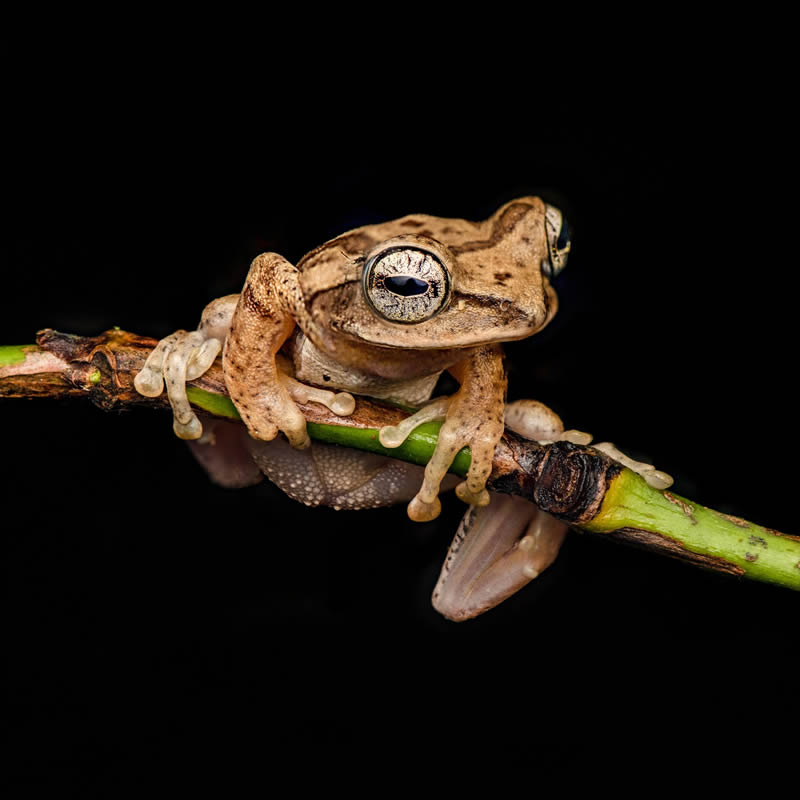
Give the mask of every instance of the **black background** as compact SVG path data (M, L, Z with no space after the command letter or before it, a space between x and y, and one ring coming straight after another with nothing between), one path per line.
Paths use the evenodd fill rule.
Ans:
M793 223L781 188L793 159L777 109L780 87L765 87L759 75L677 77L648 90L598 84L586 106L546 82L478 86L453 62L447 83L384 84L354 91L317 73L277 96L277 79L235 99L212 68L190 75L182 61L147 75L85 48L43 61L15 61L7 168L0 316L2 344L28 343L42 327L90 335L113 326L159 337L195 325L208 300L240 289L251 258L269 249L293 259L347 228L415 212L480 219L516 195L537 194L562 208L576 232L568 268L557 280L560 314L542 335L510 345L510 398L535 397L552 406L569 426L587 430L675 475L679 494L795 535L796 259L790 246ZM690 733L767 731L784 712L797 648L798 596L780 588L725 578L585 535L571 534L555 566L522 592L478 620L456 626L436 616L428 599L463 508L450 497L439 521L413 525L402 507L357 513L304 508L268 485L232 492L213 486L172 431L169 416L145 411L106 415L86 403L2 402L3 529L10 544L9 682L20 777L84 777L232 754L243 764L263 763L279 744L300 751L382 744L399 734L451 754L454 741L494 746L516 760L536 742L540 771L575 744L603 738L611 728L652 738L678 727Z

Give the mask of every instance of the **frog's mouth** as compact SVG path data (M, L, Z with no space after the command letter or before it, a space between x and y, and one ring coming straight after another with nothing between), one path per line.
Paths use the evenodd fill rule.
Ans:
M499 343L527 338L541 329L543 325L532 325L523 323L515 326L499 325L490 327L468 328L462 331L455 330L450 326L444 326L441 330L426 332L416 330L412 332L408 330L409 326L395 325L390 332L384 328L379 335L372 335L362 328L358 333L348 331L346 327L342 327L341 331L354 341L359 341L382 348L396 350L441 350L464 349L481 344Z
M349 308L346 314L331 317L330 328L351 339L386 348L405 349L447 349L471 347L481 343L491 343L523 339L542 329L554 316L557 302L549 303L546 309L537 309L532 313L509 300L501 300L473 295L456 295L446 310L432 318L415 324L397 323L378 317L367 308L357 309Z
M545 327L556 313L558 306L556 294L545 279L543 283L543 299L523 305L501 296L453 291L446 307L432 318L411 324L390 321L376 314L364 298L359 285L354 282L335 293L317 295L310 304L312 324L313 338L332 343L327 349L333 352L332 339L343 338L353 345L364 344L384 349L401 350L452 350L526 338Z

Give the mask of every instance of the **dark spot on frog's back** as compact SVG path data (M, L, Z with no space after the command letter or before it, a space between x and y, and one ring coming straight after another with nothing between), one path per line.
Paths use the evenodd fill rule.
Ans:
M413 228L418 228L425 224L423 221L414 219L407 219L400 224L404 227Z
M494 273L494 277L495 281L498 285L504 286L506 280L512 277L512 273L508 272L502 272L504 273L497 272L499 273Z

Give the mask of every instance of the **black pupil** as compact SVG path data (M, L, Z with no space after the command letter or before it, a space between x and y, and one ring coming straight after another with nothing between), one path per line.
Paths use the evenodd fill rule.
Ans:
M562 220L562 224L556 244L557 249L560 251L566 248L569 243L569 231L567 223L565 219Z
M428 290L428 282L409 276L393 276L385 278L384 282L387 289L393 293L405 297L423 294Z

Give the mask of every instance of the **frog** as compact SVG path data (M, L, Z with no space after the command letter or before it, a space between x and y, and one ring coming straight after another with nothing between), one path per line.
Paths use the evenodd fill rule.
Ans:
M159 341L133 382L138 392L152 398L167 390L175 434L186 441L213 481L230 488L252 485L266 476L292 498L309 505L358 510L406 502L409 519L430 522L441 513L440 493L451 489L469 506L449 550L432 596L435 609L456 622L479 615L516 592L554 562L568 527L524 500L488 490L494 451L506 428L541 442L565 440L587 445L591 435L566 429L556 413L535 399L508 403L503 343L528 338L548 325L559 308L553 281L565 266L572 243L568 225L560 209L532 195L506 202L484 221L416 214L352 229L311 250L295 264L273 251L255 257L241 292L216 299L206 306L195 331L179 330ZM354 412L356 394L418 409L398 424L381 427L378 438L386 449L398 448L416 427L430 421L442 422L434 453L424 468L392 458L311 441L298 403L318 402L343 418ZM202 375L221 354L226 388L245 426L218 419L200 420L188 401L186 383ZM606 442L605 451L644 475L654 486L672 479L649 465L634 461ZM471 461L463 481L448 473L455 456L464 446L470 449ZM445 371L459 384L454 393L433 398L434 389Z

